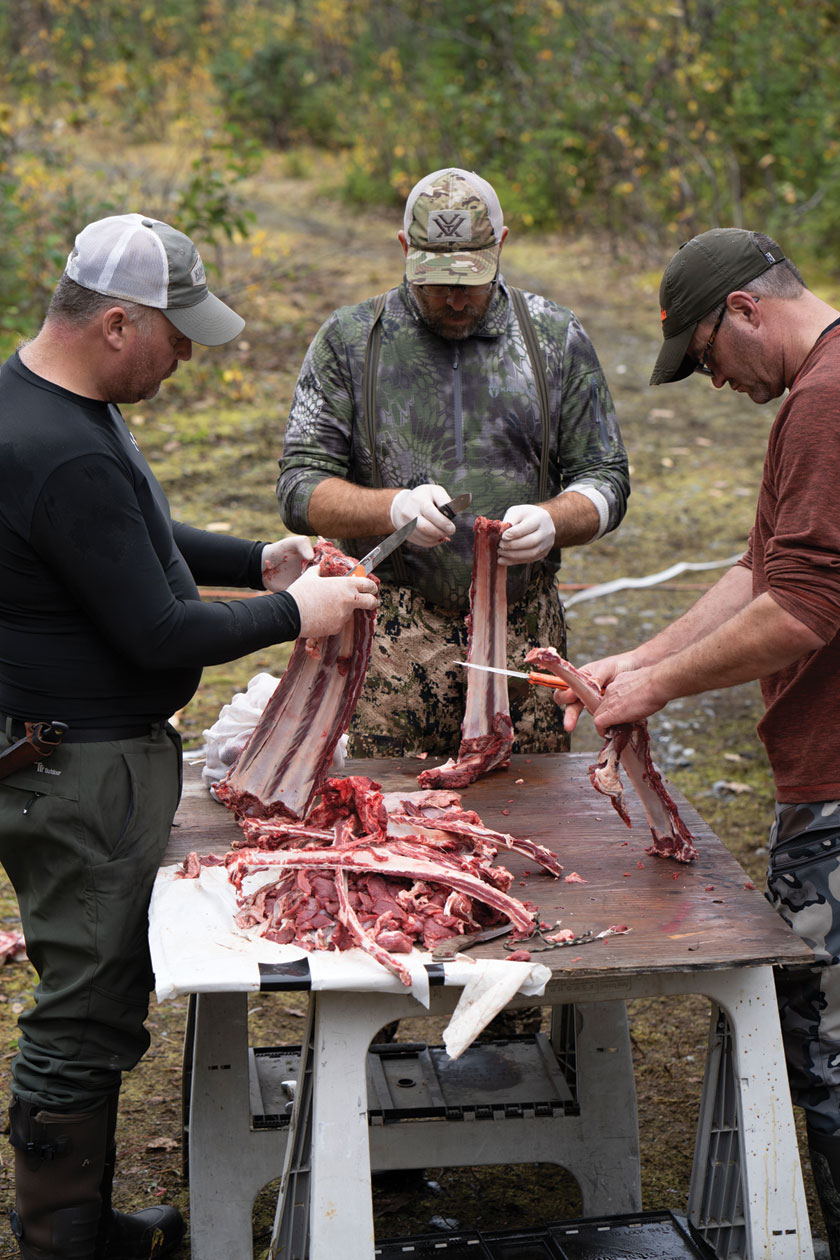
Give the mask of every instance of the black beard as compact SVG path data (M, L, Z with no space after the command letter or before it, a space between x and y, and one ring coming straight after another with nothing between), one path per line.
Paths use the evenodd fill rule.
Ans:
M448 340L462 340L468 338L481 327L492 304L492 297L479 309L468 302L459 313L446 306L439 310L433 310L428 300L415 292L414 297L420 316L434 334ZM463 315L469 317L462 323L450 323L454 316Z

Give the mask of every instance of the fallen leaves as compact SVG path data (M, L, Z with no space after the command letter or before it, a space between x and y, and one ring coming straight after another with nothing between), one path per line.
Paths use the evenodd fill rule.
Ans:
M146 1143L145 1148L148 1151L172 1151L178 1149L179 1143L176 1139L164 1137L157 1137Z

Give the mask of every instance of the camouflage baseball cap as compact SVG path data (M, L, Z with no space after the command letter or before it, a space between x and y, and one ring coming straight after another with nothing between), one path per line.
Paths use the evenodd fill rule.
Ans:
M498 267L500 246L504 227L501 206L492 185L474 173L457 168L445 168L427 175L416 184L407 198L404 216L404 229L408 242L405 275L411 283L482 285L494 280Z
M763 248L752 231L730 228L711 230L694 237L682 245L666 267L660 286L660 312L664 342L659 352L649 383L655 385L684 379L693 373L697 365L686 352L698 323L725 300L730 293L741 288L779 262L785 259L779 247Z

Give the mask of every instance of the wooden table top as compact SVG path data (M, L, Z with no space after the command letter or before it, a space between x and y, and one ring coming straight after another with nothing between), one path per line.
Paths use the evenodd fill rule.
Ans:
M516 876L509 892L540 907L540 918L580 933L624 924L632 931L586 944L531 955L552 969L587 976L646 973L812 962L813 954L785 925L722 842L672 784L667 786L695 840L699 859L688 865L646 854L650 836L641 802L625 779L626 798L633 826L628 830L605 797L593 791L588 776L593 753L513 756L509 769L494 771L461 791L464 808L474 809L486 826L543 844L557 854L567 876L574 872L587 882L566 882L535 870L533 861L502 849L497 860ZM179 862L190 852L224 854L241 833L231 813L213 799L200 779L201 766L185 765L184 792L164 857L164 865ZM416 758L350 761L338 777L359 773L375 780L386 790L417 790L416 777L429 763ZM478 957L505 957L503 944L494 941L471 951Z

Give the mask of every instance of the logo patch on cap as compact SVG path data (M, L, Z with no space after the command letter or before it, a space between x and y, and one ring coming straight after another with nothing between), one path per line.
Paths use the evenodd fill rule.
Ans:
M206 284L206 276L204 266L201 257L197 256L194 264L189 273L194 286L202 285Z
M472 241L472 229L470 213L460 210L438 210L429 212L427 232L429 242L463 243Z

